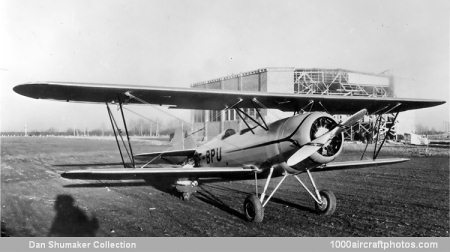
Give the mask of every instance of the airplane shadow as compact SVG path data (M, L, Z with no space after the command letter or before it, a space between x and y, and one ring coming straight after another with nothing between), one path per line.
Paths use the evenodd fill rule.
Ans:
M244 216L241 212L236 210L232 208L226 204L219 198L213 194L203 186L198 187L202 190L197 191L195 197L200 200L217 208L221 210L237 217L241 219L245 220Z
M64 187L69 188L82 188L86 187L88 188L107 187L123 187L140 186L144 186L149 185L145 182L142 182L138 181L136 182L100 182L90 183L74 184L64 185Z
M249 192L227 187L212 183L199 185L200 190L196 192L193 196L202 201L239 218L245 220L245 216L242 212L232 208L211 192L212 190L236 193L242 195L242 202L249 193ZM179 196L174 187L170 185L170 181L148 181L118 182L100 182L66 185L63 187L76 188L88 187L92 188L101 187L112 187L149 186L149 185L160 191L167 193L173 196ZM272 197L271 202L279 204L307 212L313 213L315 210L309 207L304 206L275 197Z
M162 181L152 181L146 180L148 181L142 181L120 182L122 181L114 182L106 182L100 181L88 183L74 184L64 185L64 187L69 188L90 188L111 187L134 187L151 186L156 189L162 192L164 192L170 194L174 196L178 196L173 186L168 182Z
M89 218L85 211L84 211L75 205L75 201L73 197L66 194L62 194L57 196L54 204L54 208L56 212L56 214L49 232L47 236L54 237L91 237L95 236L97 231L99 227L98 219L94 216Z
M172 185L171 187L168 182L160 181L151 181L147 180L146 182L142 182L138 181L134 182L95 182L91 183L75 184L66 185L63 187L72 188L81 188L86 187L86 188L109 187L119 187L142 186L147 186L149 185L160 191L167 193L173 196L178 196L179 192L178 194ZM216 196L209 191L205 186L202 185L198 187L202 190L197 191L197 193L193 195L198 199L219 209L237 217L244 220L244 215L240 212L230 207L221 200ZM215 186L210 187L217 189Z
M2 219L1 224L1 234L0 236L3 237L10 237L11 235L11 233L6 226L6 224Z
M168 182L160 181L138 181L134 182L97 182L77 184L71 184L63 186L69 188L85 188L114 187L149 186L149 185L160 191L167 193L173 196L178 196L178 194L174 188ZM202 201L220 209L228 213L236 216L244 220L244 215L238 211L232 208L227 205L221 200L210 192L207 187L214 189L224 190L217 186L212 186L208 184L207 186L202 185L198 187L202 190L199 190L195 195L194 193L195 197ZM236 192L245 193L239 191L235 190ZM225 189L227 187L222 187ZM231 191L232 189L228 189Z
M270 201L290 207L295 208L302 211L313 213L315 213L315 209L313 209L309 207L303 206L295 203L289 202L279 198L272 198Z
M274 197L272 197L270 201L275 203L284 205L290 207L295 208L302 211L314 213L316 209L309 208L311 207L304 206L291 202L285 200L280 198ZM209 185L207 186L216 190L228 191L245 195L249 195L249 192L239 190L222 186L218 185L207 184ZM258 194L259 196L262 194Z

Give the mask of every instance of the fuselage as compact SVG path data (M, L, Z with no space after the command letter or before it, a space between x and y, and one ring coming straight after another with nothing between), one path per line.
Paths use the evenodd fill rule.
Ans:
M289 157L303 145L315 138L327 132L330 128L336 124L332 117L325 113L314 112L301 114L279 120L269 124L267 130L261 127L254 128L253 132L247 128L237 133L232 130L227 130L211 140L198 147L197 152L200 158L199 166L225 167L230 166L255 166L261 169L265 169L275 165L287 166L285 162ZM309 159L295 167L283 167L288 170L298 171L332 161L341 149L342 143L342 138L335 148L335 152L331 155L323 154L322 150L314 154Z

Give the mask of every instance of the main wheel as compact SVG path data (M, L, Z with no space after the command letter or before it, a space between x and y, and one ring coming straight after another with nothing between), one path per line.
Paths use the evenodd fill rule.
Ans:
M315 202L315 206L316 210L319 214L326 215L331 215L335 212L336 208L336 198L333 192L326 190L324 190L319 192L320 196L321 196L322 204Z
M262 222L262 221L264 217L264 208L263 208L261 203L257 196L252 194L247 197L244 202L243 209L244 207L244 214L246 219L251 222Z

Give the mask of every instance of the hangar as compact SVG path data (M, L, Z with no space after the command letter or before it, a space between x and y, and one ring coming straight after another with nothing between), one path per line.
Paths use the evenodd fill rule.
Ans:
M192 84L192 88L233 90L267 92L308 94L329 95L356 96L381 97L394 97L393 86L393 77L385 74L375 74L342 69L306 68L299 68L290 67L286 68L263 68L252 71L240 73ZM198 140L207 140L217 135L224 130L231 128L237 131L243 129L245 125L234 110L210 111L202 111L198 110L192 112L191 118L193 127L194 137ZM358 140L365 134L370 134L371 128L375 127L375 116L368 116L362 121L344 133L347 140ZM261 113L265 120L269 122L287 115L283 112L270 110L261 110ZM389 115L382 116L381 131L393 123L393 116ZM334 115L336 120L343 120L348 115ZM252 109L247 109L246 113L252 116L256 114Z

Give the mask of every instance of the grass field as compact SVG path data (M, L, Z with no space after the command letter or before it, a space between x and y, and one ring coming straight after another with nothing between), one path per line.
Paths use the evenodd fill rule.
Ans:
M120 163L116 143L108 140L24 137L1 137L1 222L2 236L200 236L449 236L449 163L448 150L430 157L422 155L420 149L403 150L389 146L379 157L395 156L410 157L411 161L394 165L361 169L321 172L313 173L319 188L333 190L337 198L337 210L333 216L320 216L315 213L312 200L295 180L287 180L266 207L264 223L255 224L244 221L241 208L246 195L254 190L253 181L222 182L202 185L197 195L189 202L182 201L168 193L156 189L141 181L97 181L67 180L60 177L60 173L67 170L84 168L102 163ZM348 145L342 156L342 160L359 159L361 146ZM134 144L134 152L148 152L162 149L168 146L150 146L144 140Z

